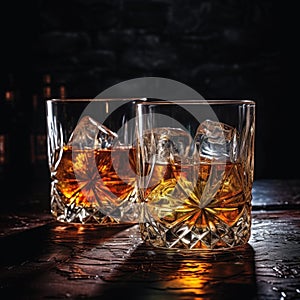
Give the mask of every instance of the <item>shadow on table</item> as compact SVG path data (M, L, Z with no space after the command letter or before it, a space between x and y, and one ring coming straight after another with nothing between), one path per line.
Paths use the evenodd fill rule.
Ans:
M59 256L62 260L79 251L83 250L87 250L110 238L119 232L132 225L124 225L104 226L67 224L56 222L52 222L42 226L23 231L19 233L15 233L1 238L1 247L0 266L10 266L19 264L30 261L43 261L46 259L51 260L51 257L55 257Z
M99 299L120 299L120 295L130 297L131 300L148 300L162 299L166 300L179 299L256 299L256 280L255 271L254 252L253 248L248 244L244 247L234 251L224 252L212 255L198 255L193 252L184 254L168 250L160 250L149 247L142 243L111 277L106 279L107 283L105 288L99 295Z

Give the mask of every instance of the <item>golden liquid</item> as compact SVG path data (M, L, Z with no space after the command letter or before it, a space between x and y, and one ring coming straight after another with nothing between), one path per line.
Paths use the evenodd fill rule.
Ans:
M69 207L100 208L104 211L110 212L123 203L127 201L135 201L136 197L136 187L135 183L136 179L134 156L135 150L131 148L106 149L88 150L79 150L64 146L59 163L55 171L52 172L52 190L55 190L55 195L59 195L59 200Z
M147 194L145 219L150 218L153 228L143 223L141 227L144 238L157 246L187 248L215 248L243 244L250 238L251 186L245 186L244 169L243 164L227 162L218 163L206 160L197 165L159 164L155 165ZM162 232L154 238L154 234L158 230Z

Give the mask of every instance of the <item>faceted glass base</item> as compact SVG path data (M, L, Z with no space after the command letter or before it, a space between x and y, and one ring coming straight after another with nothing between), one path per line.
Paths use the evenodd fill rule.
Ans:
M66 204L59 198L52 196L51 203L51 213L57 220L61 222L83 224L113 225L122 224L136 224L138 217L134 203L131 204L127 203L123 206L121 206L113 212L112 216L105 214L96 206L79 206L74 203ZM127 217L123 217L125 213Z
M251 218L251 209L249 205L245 205L238 218L234 222L230 224L223 221L219 218L214 220L214 222L207 220L207 223L196 222L192 225L187 222L187 219L182 219L181 222L173 222L173 224L165 221L153 218L146 207L144 210L144 217L147 221L140 224L140 229L143 240L150 245L161 248L172 249L200 249L207 250L228 249L246 244L250 238Z

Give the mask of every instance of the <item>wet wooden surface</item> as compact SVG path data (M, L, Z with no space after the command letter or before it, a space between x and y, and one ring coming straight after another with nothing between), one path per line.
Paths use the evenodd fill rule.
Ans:
M20 201L19 209L15 207L1 211L0 225L1 246L0 271L0 299L129 299L133 300L182 299L300 299L300 180L260 180L255 182L253 190L253 222L251 239L245 248L216 255L183 254L172 251L157 250L144 245L140 238L137 225L129 227L122 226L110 228L96 228L89 226L68 226L54 221L48 211L47 197L35 198L31 196Z

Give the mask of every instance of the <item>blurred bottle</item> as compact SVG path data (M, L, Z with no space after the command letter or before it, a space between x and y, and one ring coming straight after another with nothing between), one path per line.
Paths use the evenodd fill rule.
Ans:
M46 74L44 75L43 76L42 94L42 98L44 101L48 99L51 99L52 95L51 80L51 75L49 74Z
M59 99L66 99L67 96L66 91L66 87L65 82L64 84L63 82L59 84Z
M6 109L7 108L3 94L1 94L0 105L0 180L1 184L2 184L6 183L7 179L7 174L9 169L10 155L10 147L9 143L10 135L9 128L6 123L6 118L7 114Z
M20 146L22 146L17 143L22 140L18 140L18 129L17 124L18 118L18 113L16 109L16 94L17 94L15 86L14 78L13 74L9 74L7 82L6 81L4 92L1 97L0 112L0 172L1 182L7 184L11 184L12 181L16 174L19 157L23 154L16 152L20 150ZM22 136L20 132L20 139Z
M48 177L47 143L46 128L46 114L45 107L47 99L51 99L53 95L52 96L51 75L49 74L45 74L42 80L42 84L40 88L40 92L37 92L32 95L32 112L30 136L31 161L33 178L35 182L38 181L46 181Z

